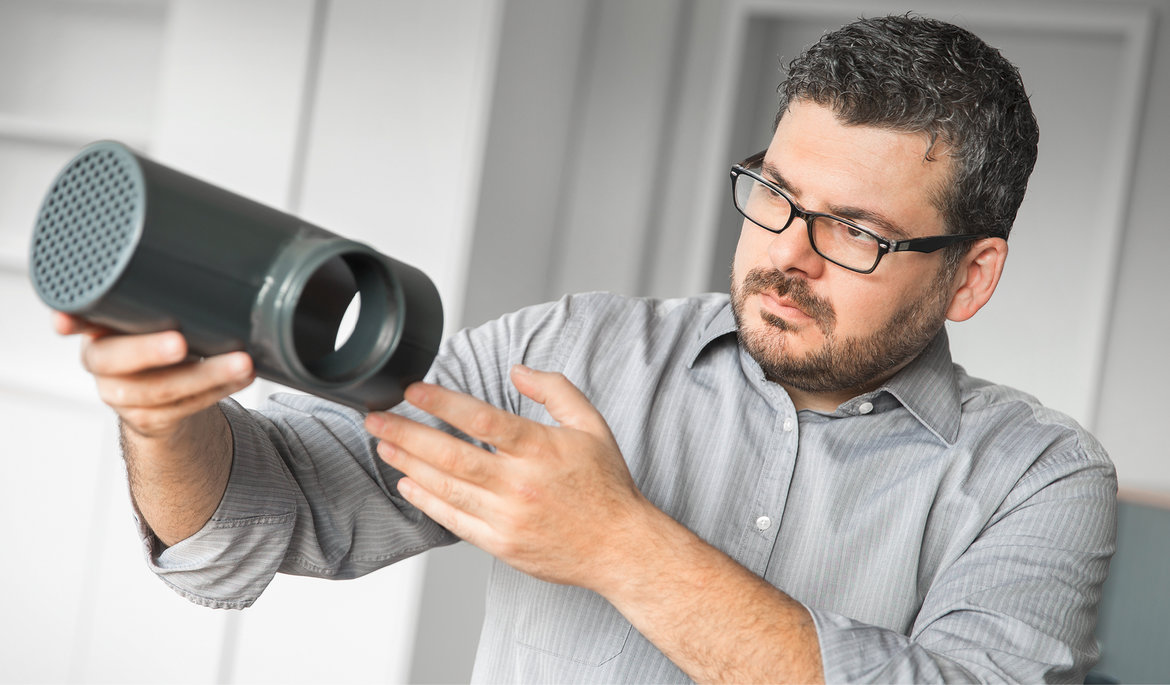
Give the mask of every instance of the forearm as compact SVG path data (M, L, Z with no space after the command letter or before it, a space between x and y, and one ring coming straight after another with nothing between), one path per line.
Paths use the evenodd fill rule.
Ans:
M696 682L791 682L810 683L823 682L821 656L815 626L807 610L798 602L754 574L656 509L645 512L649 523L632 528L638 532L625 541L631 553L624 555L625 563L609 565L615 572L602 580L597 588L638 630Z
M185 419L179 429L164 437L147 437L129 428L123 423L120 429L131 494L135 505L148 526L165 545L173 545L200 530L214 513L226 489L232 461L232 438L228 423L218 406L214 405Z

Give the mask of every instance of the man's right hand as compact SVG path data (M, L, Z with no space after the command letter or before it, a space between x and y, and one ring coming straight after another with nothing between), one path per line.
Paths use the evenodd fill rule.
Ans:
M243 352L233 352L196 361L189 360L186 340L176 331L126 336L60 312L53 312L53 326L60 335L82 335L82 365L94 377L100 398L121 418L124 454L136 506L159 539L170 546L199 530L213 514L225 490L231 465L232 439L226 419L215 403L249 385L255 378L251 357Z
M122 420L125 429L147 438L165 438L181 428L184 421L251 383L254 378L250 356L243 352L233 352L197 361L188 360L187 344L181 333L174 331L135 335L123 335L66 314L54 311L53 326L62 335L80 334L84 337L81 356L83 366L94 377L100 399L115 410Z

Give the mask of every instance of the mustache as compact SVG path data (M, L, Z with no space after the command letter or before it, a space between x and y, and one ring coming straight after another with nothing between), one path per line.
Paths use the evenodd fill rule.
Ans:
M814 319L819 327L826 332L834 327L836 320L835 312L828 301L813 294L807 282L802 279L787 276L780 271L757 268L751 270L745 277L742 287L744 295L770 292L779 297L786 297L809 316Z

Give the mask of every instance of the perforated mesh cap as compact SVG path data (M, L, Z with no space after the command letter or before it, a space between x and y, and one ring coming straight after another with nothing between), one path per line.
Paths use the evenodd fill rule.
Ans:
M142 173L132 153L122 145L112 142L100 142L85 148L60 172L40 208L33 237L30 258L31 280L39 295L52 308L66 312L81 312L99 299L114 285L129 261L142 229L144 206Z

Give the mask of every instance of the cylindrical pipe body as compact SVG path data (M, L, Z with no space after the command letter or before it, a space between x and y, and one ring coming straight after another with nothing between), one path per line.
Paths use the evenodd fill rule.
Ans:
M252 354L259 376L361 409L385 408L400 402L405 385L423 377L437 350L442 330L442 305L433 283L419 270L292 216L196 179L141 156L117 142L103 141L86 147L58 174L39 211L30 256L30 275L36 292L51 307L130 334L173 329L183 331L193 355L206 356L242 349ZM356 297L360 298L355 326L345 343L338 345L339 326Z

